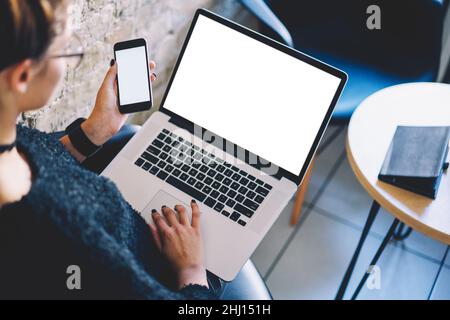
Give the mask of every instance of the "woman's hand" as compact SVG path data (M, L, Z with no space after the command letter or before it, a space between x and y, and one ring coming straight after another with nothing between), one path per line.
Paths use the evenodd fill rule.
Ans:
M97 145L102 145L118 132L127 119L128 115L120 113L118 107L118 101L117 82L116 78L117 74L117 67L114 60L111 60L111 65L97 94L95 105L88 119L81 125L84 132L93 143ZM149 65L150 69L150 78L152 82L157 78L153 72L156 66L154 61L150 61Z
M165 218L165 220L156 210L152 210L152 217L155 224L150 226L155 242L160 251L168 260L173 267L178 278L178 284L180 289L185 286L191 284L196 284L208 286L204 261L203 246L200 230L200 213L198 205L193 199L191 203L192 215L192 222L190 223L188 215L184 206L176 204L175 209L178 214L178 218L173 209L163 206L161 210Z

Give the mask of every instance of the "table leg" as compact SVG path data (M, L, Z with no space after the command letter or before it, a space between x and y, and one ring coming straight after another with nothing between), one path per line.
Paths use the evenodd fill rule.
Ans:
M388 243L391 239L399 223L399 219L395 219L384 238L381 244L371 262L369 266L375 266L377 262ZM367 279L370 273L366 272L365 272L363 277L362 278L351 299L351 300L355 300Z
M404 223L400 223L398 227L395 231L393 235L393 238L398 241L400 241L404 240L411 234L413 230L411 227L407 227L407 229L404 233L403 230L405 226L405 224Z
M450 246L447 246L444 255L442 259L437 273L434 280L430 291L427 297L427 300L430 300L434 291L435 286L439 277L446 260L449 250Z
M354 269L356 263L360 252L363 245L373 223L380 208L380 205L375 201L373 201L372 205L370 210L364 227L359 241L352 258L344 276L336 295L335 300L342 300Z

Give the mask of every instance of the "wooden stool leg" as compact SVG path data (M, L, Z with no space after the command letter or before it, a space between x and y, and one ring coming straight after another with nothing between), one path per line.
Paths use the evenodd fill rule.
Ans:
M299 187L297 192L295 201L291 216L291 218L290 222L292 226L296 225L301 215L301 211L303 204L304 200L308 187L310 180L312 170L313 172L314 159L313 159L307 172L306 173L302 183Z

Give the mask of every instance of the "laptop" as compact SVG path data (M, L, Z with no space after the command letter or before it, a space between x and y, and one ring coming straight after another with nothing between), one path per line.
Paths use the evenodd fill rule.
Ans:
M126 200L137 210L148 223L152 223L151 212L153 208L160 211L162 204L171 207L181 203L190 211L190 199L195 199L202 211L201 224L207 270L226 281L234 279L297 190L316 150L347 78L345 73L302 53L206 10L200 9L196 12L159 109L150 116L143 126L101 174L114 181Z

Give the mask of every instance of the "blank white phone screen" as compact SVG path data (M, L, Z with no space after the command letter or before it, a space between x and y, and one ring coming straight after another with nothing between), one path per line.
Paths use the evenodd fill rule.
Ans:
M200 14L164 104L165 108L281 167L295 175L299 174L340 83L340 78L312 66L210 19Z
M146 55L146 51L144 46L120 50L116 51L116 56L118 72L119 94L120 104L124 105L148 101L150 101L150 94L148 81L148 69Z

